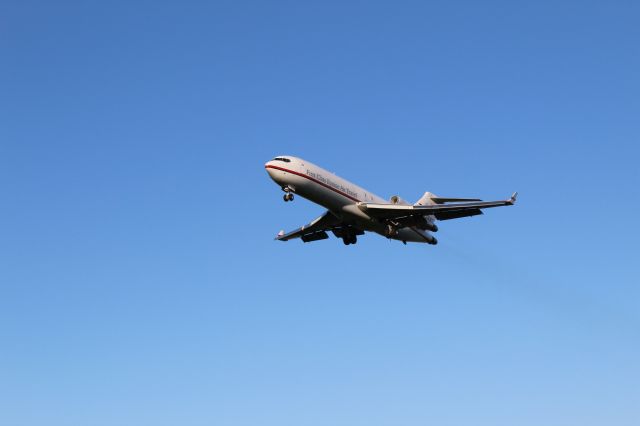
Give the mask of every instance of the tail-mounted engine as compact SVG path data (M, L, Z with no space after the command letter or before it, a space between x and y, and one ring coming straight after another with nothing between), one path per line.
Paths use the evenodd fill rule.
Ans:
M399 196L397 195L395 195L390 198L390 202L395 205L411 205Z

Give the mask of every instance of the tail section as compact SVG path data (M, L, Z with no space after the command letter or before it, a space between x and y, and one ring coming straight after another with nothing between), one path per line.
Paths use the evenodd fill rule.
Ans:
M437 204L433 200L433 198L437 198L437 196L436 195L431 193L432 192L425 192L424 195L413 205L425 206Z
M428 216L424 216L419 219L419 223L417 225L422 229L427 231L436 232L438 231L438 227L435 223L435 217L430 215ZM434 200L438 200L438 197L430 192L426 192L413 206L428 206L432 205L437 204ZM427 237L431 239L432 237L433 241L426 241L430 244L437 244L437 240L434 237L427 233L423 232L422 234L429 236Z

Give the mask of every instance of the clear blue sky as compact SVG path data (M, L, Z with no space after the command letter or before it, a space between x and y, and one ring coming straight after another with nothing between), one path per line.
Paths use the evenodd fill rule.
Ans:
M640 134L640 9L638 2L202 2L40 2L8 0L0 8L0 425L71 425L297 425L640 425L640 310L638 165ZM296 228L323 211L303 198L286 205L262 165L277 154L299 155L386 197L396 194L414 202L427 190L443 196L502 198L517 190L522 194L517 207L489 210L485 216L441 223L438 246L399 244L371 234L348 248L335 238L312 244L273 242L278 230Z

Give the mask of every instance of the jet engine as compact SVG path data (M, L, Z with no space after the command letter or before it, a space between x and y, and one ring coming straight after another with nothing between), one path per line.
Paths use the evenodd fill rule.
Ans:
M424 223L420 224L422 225L421 228L432 232L436 232L438 231L438 227L436 224L429 222L425 220Z
M411 205L399 196L397 195L395 195L390 198L390 202L393 204L398 205Z
M432 245L436 245L438 244L438 240L434 237L432 235L428 234L426 237L427 241L427 243Z

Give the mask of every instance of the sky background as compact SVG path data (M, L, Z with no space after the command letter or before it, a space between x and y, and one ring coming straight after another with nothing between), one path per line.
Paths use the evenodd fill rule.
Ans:
M495 2L329 2L181 2L129 1L43 2L3 0L0 6L0 425L268 425L640 425L640 276L639 272L640 12L639 2ZM301 156L386 198L396 194L414 203L426 190L442 196L502 199L517 190L521 196L515 207L488 210L484 216L440 223L439 246L406 245L369 234L350 247L335 238L310 244L272 240L280 229L291 230L318 216L324 209L300 197L285 205L280 189L267 177L263 163L280 154Z

